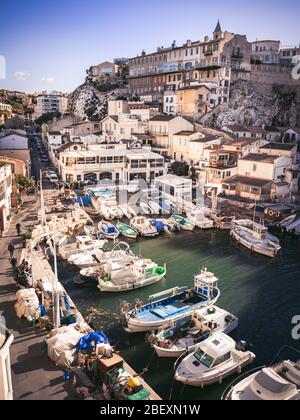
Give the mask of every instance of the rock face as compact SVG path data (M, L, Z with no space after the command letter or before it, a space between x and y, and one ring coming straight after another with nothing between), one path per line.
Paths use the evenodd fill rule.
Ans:
M107 101L109 100L116 99L120 93L118 88L107 92L101 92L94 87L93 85L85 83L79 87L72 93L71 98L71 112L74 117L79 120L83 120L98 121L104 118L107 112Z
M208 114L200 119L201 122L208 126L220 128L228 124L263 125L274 125L295 127L300 125L300 103L297 97L297 91L274 86L272 94L266 95L258 91L253 83L245 81L240 81L233 84L231 88L231 99L228 107L221 106L216 109L210 114Z

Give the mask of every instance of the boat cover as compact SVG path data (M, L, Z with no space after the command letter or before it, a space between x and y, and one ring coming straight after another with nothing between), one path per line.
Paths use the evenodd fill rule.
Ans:
M41 310L39 305L39 301L35 291L35 289L24 289L16 292L17 301L15 305L15 309L18 317L19 318L25 317L29 321L35 320L41 317Z
M103 332L94 332L82 337L81 337L76 346L78 351L86 351L84 350L90 351L94 349L99 344L108 344L108 340L106 336Z

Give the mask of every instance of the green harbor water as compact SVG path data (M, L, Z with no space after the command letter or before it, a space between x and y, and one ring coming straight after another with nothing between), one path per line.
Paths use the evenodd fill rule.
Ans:
M167 263L167 278L155 285L124 294L101 294L96 287L76 286L72 279L79 273L64 263L59 263L59 277L77 306L87 316L93 308L98 311L93 320L98 329L106 332L112 344L116 345L127 362L139 373L146 367L149 369L143 377L163 399L169 399L171 393L172 400L208 400L219 399L226 387L235 377L230 378L220 385L213 385L203 389L186 387L174 381L173 359L159 359L145 342L145 335L128 335L123 328L124 324L120 312L120 303L125 300L133 302L138 298L145 303L150 295L177 286L193 286L193 275L197 273L205 266L220 279L219 285L221 296L217 305L235 314L239 319L239 328L231 335L237 340L244 340L251 345L251 350L257 355L256 362L247 369L271 363L282 346L288 345L300 350L300 341L292 340L292 318L296 315L300 315L300 240L286 236L281 238L282 251L275 260L270 259L253 253L232 241L228 231L196 231L194 232L182 232L153 239L145 239L130 242L133 251L162 264ZM282 358L300 359L300 355L285 348L281 354Z

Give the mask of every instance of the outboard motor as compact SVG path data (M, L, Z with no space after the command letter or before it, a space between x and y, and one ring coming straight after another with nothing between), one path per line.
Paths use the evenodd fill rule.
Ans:
M236 346L236 350L246 352L249 347L246 341L241 340L241 341L238 342Z

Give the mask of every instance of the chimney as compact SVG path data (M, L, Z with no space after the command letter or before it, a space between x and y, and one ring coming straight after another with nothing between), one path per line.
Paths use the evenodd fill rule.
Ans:
M209 36L205 36L204 38L204 42L207 43L209 42Z
M190 47L192 44L191 40L187 40L187 47Z

